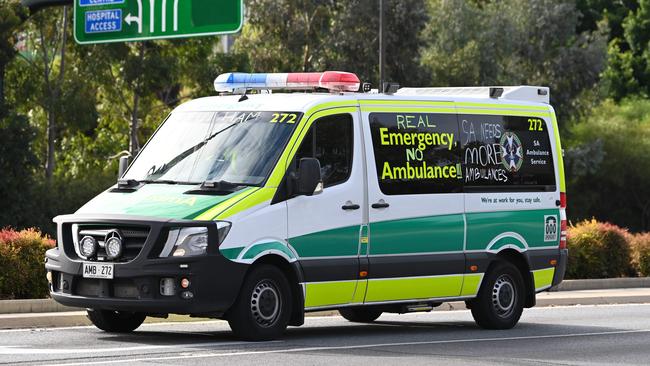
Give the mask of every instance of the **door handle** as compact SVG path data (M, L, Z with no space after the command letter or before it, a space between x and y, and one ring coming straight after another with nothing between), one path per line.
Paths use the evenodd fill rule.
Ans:
M357 204L347 203L341 207L343 208L341 209L346 210L356 210L360 208L361 207Z
M390 205L382 200L382 201L375 203L374 203L370 206L375 209L377 209L386 208L390 206Z

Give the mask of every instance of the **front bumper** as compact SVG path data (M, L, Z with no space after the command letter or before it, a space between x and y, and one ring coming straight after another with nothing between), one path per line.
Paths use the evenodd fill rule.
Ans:
M222 316L235 301L247 270L247 265L233 262L222 256L217 247L218 239L214 222L207 222L183 220L171 220L143 217L105 215L99 216L72 215L57 217L56 221L58 226L58 246L46 253L46 270L51 273L51 298L64 305L78 307L109 310L142 312L149 314L166 314L171 313L201 315L216 317ZM110 280L82 278L82 270L84 260L75 255L69 228L73 224L139 225L149 227L149 234L142 249L135 259L122 263L114 263L114 278ZM156 252L160 242L166 240L166 233L169 228L180 226L199 226L208 227L209 245L206 256L158 258ZM175 293L170 296L163 295L160 287L162 278L172 278L175 284ZM188 278L191 285L186 289L181 289L180 284L182 278Z

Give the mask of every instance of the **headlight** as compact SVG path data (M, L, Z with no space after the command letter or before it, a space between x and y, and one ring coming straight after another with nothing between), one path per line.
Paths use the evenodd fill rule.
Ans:
M176 236L175 247L172 253L172 256L188 256L201 255L206 253L208 244L208 228L183 228L181 229L174 229L170 231L170 237Z
M84 236L79 243L79 250L82 255L87 258L89 258L95 255L97 251L97 248L98 244L95 238L91 236Z
M170 229L168 237L164 247L159 257L167 257L171 256L178 257L203 255L207 253L207 249L209 244L208 239L208 227L179 227ZM230 228L230 223L226 222L217 222L218 241L217 245L221 243L225 238Z
M106 253L109 259L115 259L121 256L122 252L122 242L120 238L114 236L105 241L105 247Z

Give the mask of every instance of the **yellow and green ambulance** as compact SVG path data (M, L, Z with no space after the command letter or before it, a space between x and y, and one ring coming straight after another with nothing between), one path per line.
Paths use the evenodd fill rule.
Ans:
M147 316L164 317L171 313L225 319L241 339L262 340L280 337L286 327L303 325L305 312L336 308L350 322L372 322L384 312L399 313L428 311L446 301L465 301L479 326L492 329L513 328L525 308L535 306L536 293L562 282L566 264L566 191L558 126L547 88L530 86L463 88L398 88L389 84L384 91L357 92L361 84L354 74L339 72L277 74L221 74L215 81L215 89L222 95L194 100L178 106L166 119L130 165L123 164L117 184L91 200L72 215L57 216L57 247L47 252L46 263L52 298L65 305L87 308L90 320L99 328L111 332L134 331Z

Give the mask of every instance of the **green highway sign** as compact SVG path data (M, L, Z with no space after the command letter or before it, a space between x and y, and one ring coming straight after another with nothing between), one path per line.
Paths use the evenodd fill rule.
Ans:
M243 0L74 0L74 30L75 40L81 44L88 44L188 37L235 33L240 30L243 24Z

